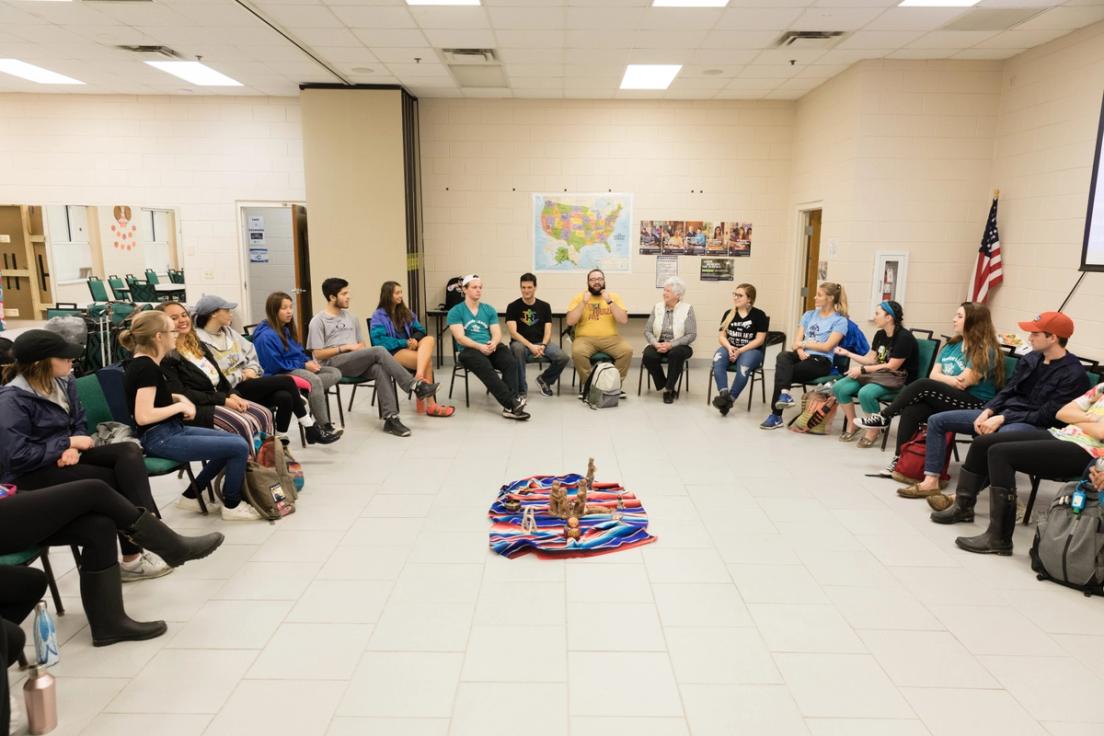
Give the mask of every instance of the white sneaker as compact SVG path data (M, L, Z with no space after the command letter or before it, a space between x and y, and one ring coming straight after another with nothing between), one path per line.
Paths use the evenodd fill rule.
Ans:
M121 561L120 566L121 578L122 582L133 582L161 577L172 572L172 568L159 556L148 550L144 550L137 559L131 562Z
M224 521L258 521L262 519L255 509L243 500L235 508L222 507L221 516Z
M176 508L187 511L192 511L198 513L202 513L202 509L197 499L180 496L175 504ZM217 509L221 504L217 501L206 500L206 505L209 510Z

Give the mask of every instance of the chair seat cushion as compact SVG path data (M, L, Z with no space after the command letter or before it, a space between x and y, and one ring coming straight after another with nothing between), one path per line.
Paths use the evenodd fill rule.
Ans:
M608 354L599 351L594 353L590 356L589 361L593 364L599 362L614 362L613 357Z
M375 379L365 376L350 377L344 376L340 379L339 383L343 385L368 383Z
M164 475L172 472L181 466L181 462L165 458L153 457L145 456L144 461L147 471L151 476Z
M38 556L41 550L37 547L19 552L4 555L0 555L0 565L8 566L21 565L25 564Z

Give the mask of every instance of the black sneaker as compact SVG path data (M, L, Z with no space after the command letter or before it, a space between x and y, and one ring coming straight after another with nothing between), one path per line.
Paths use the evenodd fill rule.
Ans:
M719 394L713 399L712 403L715 408L717 408L722 416L727 416L728 413L733 405L734 401L730 393L726 391Z
M308 445L319 444L330 444L337 441L341 435L334 435L326 432L317 424L305 428L304 433Z
M512 409L508 409L504 408L502 411L502 416L506 418L521 421L525 421L530 419L531 415L525 411L523 407L519 404Z
M398 437L406 437L411 435L411 431L404 425L401 422L397 416L385 419L383 430L388 433Z
M538 376L536 380L542 395L546 397L552 397L554 394L552 387L542 376Z
M331 434L340 437L343 433L344 430L336 428L332 423L326 423L321 425L324 433Z
M628 398L628 397L627 393L623 390L621 390L619 395L619 399L624 400Z
M888 428L890 424L890 420L880 413L875 413L855 420L855 426L865 429L884 430Z
M663 393L663 402L666 404L672 404L674 400L675 396L674 392L666 389Z
M439 387L439 383L431 383L420 379L416 379L412 387L413 391L417 397L423 399L428 398L434 395Z

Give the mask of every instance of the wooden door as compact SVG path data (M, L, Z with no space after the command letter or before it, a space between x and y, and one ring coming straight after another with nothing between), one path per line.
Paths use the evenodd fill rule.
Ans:
M820 245L822 211L818 210L807 211L805 221L805 251L806 255L805 264L805 275L802 291L803 305L802 310L807 311L814 308L814 301L819 279Z
M4 306L9 317L15 319L36 319L34 297L32 289L32 270L28 255L30 250L25 231L21 207L17 205L0 206L0 274L3 278Z

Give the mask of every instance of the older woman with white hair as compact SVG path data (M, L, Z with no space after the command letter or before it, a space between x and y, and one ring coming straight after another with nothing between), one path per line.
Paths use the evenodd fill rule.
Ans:
M648 343L642 354L643 365L648 372L657 390L663 390L663 402L669 404L677 397L679 382L685 363L692 355L691 343L696 339L696 322L693 307L683 301L686 289L685 282L677 276L672 276L664 282L662 300L655 305L652 316L646 324L644 335ZM665 376L663 365L664 361L669 368Z

